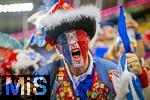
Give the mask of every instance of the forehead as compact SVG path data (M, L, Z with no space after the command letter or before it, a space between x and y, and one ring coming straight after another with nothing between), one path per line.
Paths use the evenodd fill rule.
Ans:
M65 33L66 37L69 38L72 36L77 37L75 38L79 37L83 37L88 35L87 34L84 30L80 29L78 29L68 32Z
M70 40L71 36L72 37L76 39L77 39L76 31L68 31L70 32L66 32L62 34L58 37L57 42L61 44L64 43L65 43Z
M57 40L58 42L59 43L63 41L70 41L71 38L73 38L77 40L81 40L79 39L87 37L87 33L83 30L72 30L68 32L65 32L59 36Z
M66 38L69 42L71 38L77 39L77 32L74 30L66 33L64 33L66 37Z
M106 30L113 30L113 27L109 26L105 26L101 29Z

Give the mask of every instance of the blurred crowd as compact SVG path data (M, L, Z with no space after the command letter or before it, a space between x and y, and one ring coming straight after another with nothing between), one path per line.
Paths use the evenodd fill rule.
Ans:
M122 53L125 52L123 43L118 33L117 29L117 25L111 22L102 22L100 25L101 30L97 34L97 38L93 41L95 41L92 48L91 49L94 56L101 58L107 59L112 61L116 63L119 63L119 60ZM127 32L131 45L132 52L136 54L140 61L141 66L146 70L148 77L149 84L149 88L148 89L144 91L147 96L146 100L148 100L148 98L150 98L148 95L150 92L150 51L149 53L150 47L150 33L140 33L138 30L139 26L138 22L131 18L126 18L126 22Z
M118 63L120 56L124 51L125 53L123 43L118 33L117 29L117 25L111 22L103 22L101 23L100 24L100 30L97 34L97 38L93 41L95 41L92 48L91 49L94 56L107 59L112 61L116 63ZM136 54L138 57L142 66L146 69L149 74L150 61L150 57L149 53L150 47L149 40L150 42L150 33L146 33L144 34L139 32L138 29L139 28L138 21L137 23L134 19L128 18L127 17L126 22L127 32L131 45L132 52Z

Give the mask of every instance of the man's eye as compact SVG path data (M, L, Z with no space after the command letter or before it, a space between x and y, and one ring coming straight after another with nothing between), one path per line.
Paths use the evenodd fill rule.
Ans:
M76 45L74 44L70 44L71 47L74 47Z

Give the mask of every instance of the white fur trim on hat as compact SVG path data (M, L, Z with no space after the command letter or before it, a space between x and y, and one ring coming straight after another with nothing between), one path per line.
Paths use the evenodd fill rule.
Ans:
M40 17L36 22L36 25L40 28L46 27L46 29L55 28L55 26L59 25L63 22L65 21L70 22L74 21L75 20L79 20L79 19L83 17L81 16L86 16L92 18L92 19L95 18L97 23L100 21L100 10L95 6L90 5L88 6L82 6L78 8L72 9L65 11L59 10L55 13L53 15L45 14L45 15Z

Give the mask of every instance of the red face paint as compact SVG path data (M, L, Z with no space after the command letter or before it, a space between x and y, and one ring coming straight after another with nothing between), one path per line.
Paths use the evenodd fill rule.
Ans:
M79 41L77 41L81 51L82 57L83 55L84 65L88 56L88 50L89 40L90 42L88 35L87 37L87 33L83 30L74 30L76 31L77 39Z

